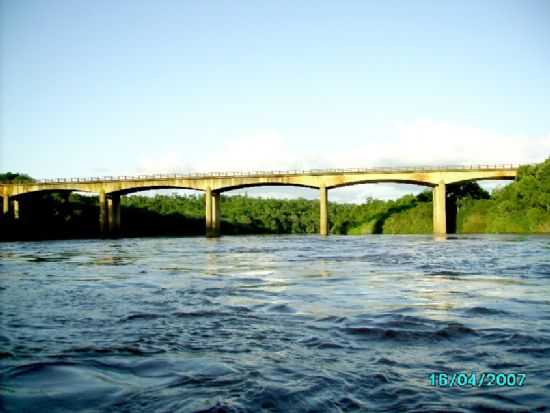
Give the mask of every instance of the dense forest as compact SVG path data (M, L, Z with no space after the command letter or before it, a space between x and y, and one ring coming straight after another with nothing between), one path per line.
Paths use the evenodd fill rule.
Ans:
M469 233L550 233L550 158L540 164L520 167L516 181L489 194L476 183L449 185L447 189L448 232ZM0 217L0 239L36 239L90 237L99 237L98 197L62 192L30 194L20 197L20 217L16 220L11 217ZM407 195L395 200L386 201L369 198L362 204L329 203L329 227L331 233L355 235L376 233L399 234L432 233L432 193L428 190L416 195ZM258 234L319 233L319 202L305 199L284 200L255 198L244 195L221 196L222 234ZM183 235L204 235L204 197L200 195L174 195L137 196L123 196L121 203L122 236ZM25 174L6 173L0 175L0 181L27 181L33 179Z

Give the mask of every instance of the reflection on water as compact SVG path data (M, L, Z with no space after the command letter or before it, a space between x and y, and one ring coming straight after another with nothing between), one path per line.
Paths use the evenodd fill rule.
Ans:
M388 411L542 411L550 405L550 237L501 236L368 236L364 237L252 236L248 237L139 239L12 243L0 243L0 408L6 411L190 411ZM528 376L524 387L451 389L430 387L429 373L461 371L523 372Z

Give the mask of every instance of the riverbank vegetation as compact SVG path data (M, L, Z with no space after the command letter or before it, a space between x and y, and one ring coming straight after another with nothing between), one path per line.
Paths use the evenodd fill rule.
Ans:
M517 180L488 194L476 183L469 182L458 185L449 185L447 189L448 232L469 233L550 233L550 158L541 164L520 167ZM20 197L20 219L0 217L0 239L33 239L98 237L98 197L64 193L38 193ZM395 234L419 234L432 232L432 198L431 189L416 195L406 195L398 199L385 201L369 198L362 204L329 203L329 227L331 233L355 235L376 233ZM282 234L319 233L319 201L303 199L266 199L239 195L221 197L222 234ZM121 203L122 236L185 235L204 235L204 197L200 195L174 195L136 195L123 197ZM0 174L0 181L24 181L33 179L23 174Z

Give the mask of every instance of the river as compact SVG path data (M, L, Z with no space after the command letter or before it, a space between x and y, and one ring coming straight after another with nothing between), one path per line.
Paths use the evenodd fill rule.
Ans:
M446 240L425 236L239 236L208 239L200 237L0 243L0 410L8 412L177 412L276 412L436 411L459 412L546 411L550 408L550 237L509 235L449 236Z

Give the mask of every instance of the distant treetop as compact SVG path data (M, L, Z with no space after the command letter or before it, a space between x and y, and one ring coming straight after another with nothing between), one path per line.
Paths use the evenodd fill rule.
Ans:
M5 173L0 173L0 182L23 182L34 181L34 179L28 175L27 174L17 173L7 172Z

